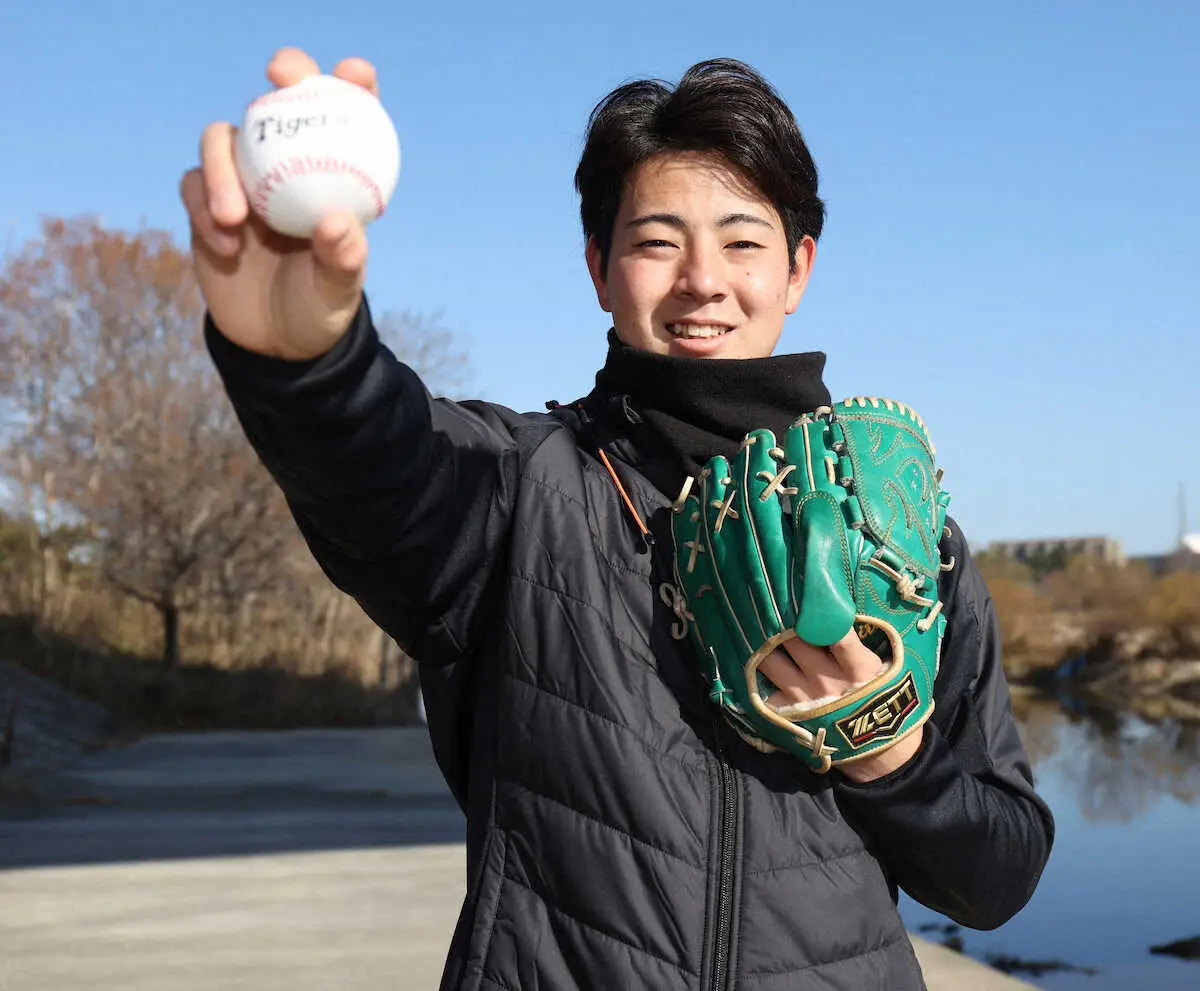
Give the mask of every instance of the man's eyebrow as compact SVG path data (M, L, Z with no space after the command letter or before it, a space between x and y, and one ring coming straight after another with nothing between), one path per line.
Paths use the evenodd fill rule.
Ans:
M687 225L680 215L664 213L655 213L637 217L628 222L627 228L631 229L657 223L681 230L686 229Z
M637 217L628 222L627 228L632 229L657 223L680 230L685 230L688 225L679 215L666 213L654 213ZM720 229L742 223L748 223L760 225L773 230L773 225L766 219L752 214L744 213L734 213L723 216L716 224Z
M718 227L726 227L741 223L748 223L757 224L773 230L773 225L766 219L752 214L742 213L735 213L724 216L718 223Z

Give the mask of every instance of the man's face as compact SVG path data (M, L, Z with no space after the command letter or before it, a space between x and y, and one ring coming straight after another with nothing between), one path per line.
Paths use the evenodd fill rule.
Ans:
M659 354L694 357L749 358L769 356L779 340L785 316L796 309L804 290L815 253L815 243L807 236L797 248L794 269L790 264L782 219L771 204L714 156L688 152L663 154L641 164L628 176L615 224L607 272L601 277L599 252L593 240L588 242L587 260L601 308L611 313L617 337L632 347Z

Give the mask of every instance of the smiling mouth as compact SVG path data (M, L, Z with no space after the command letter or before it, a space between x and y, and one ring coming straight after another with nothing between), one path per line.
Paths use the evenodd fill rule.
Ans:
M726 325L716 324L680 322L676 323L666 323L666 329L677 338L708 338L717 337L729 332L732 328Z

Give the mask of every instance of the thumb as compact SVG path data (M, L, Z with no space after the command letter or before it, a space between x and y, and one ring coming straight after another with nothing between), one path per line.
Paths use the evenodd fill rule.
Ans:
M332 310L356 307L363 284L368 253L367 239L363 224L351 213L332 213L322 218L312 235L312 250L314 261L314 288Z

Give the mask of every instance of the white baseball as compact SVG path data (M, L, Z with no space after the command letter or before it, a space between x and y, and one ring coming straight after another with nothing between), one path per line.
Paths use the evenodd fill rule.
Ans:
M400 170L400 148L395 126L377 98L362 87L330 75L312 75L298 84L268 93L250 104L236 139L236 165L252 209L275 231L298 238L309 238L321 217L334 210L352 212L365 224L381 216L394 191Z

